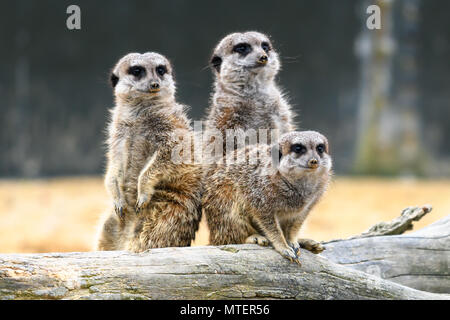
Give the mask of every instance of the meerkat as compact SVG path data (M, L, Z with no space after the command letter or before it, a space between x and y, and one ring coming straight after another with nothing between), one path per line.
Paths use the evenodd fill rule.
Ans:
M296 130L293 111L275 82L275 78L279 71L281 66L278 54L274 48L268 36L258 32L247 32L243 33L232 33L221 40L214 50L210 63L215 76L215 80L213 92L206 118L206 132L214 136L220 133L223 139L223 157L226 153L227 130L246 132L253 129L259 134L259 129L278 130L279 135ZM266 142L271 144L271 135Z
M312 240L298 238L299 231L308 214L324 193L330 180L332 163L327 139L322 134L313 131L293 132L282 135L278 141L271 146L258 144L233 151L242 161L231 164L221 163L216 166L213 173L207 177L202 204L210 230L210 245L219 245L253 243L261 245L271 244L282 256L299 263L300 246L317 254L324 249L320 244Z
M185 112L186 107L176 102L175 97L176 88L171 64L167 58L157 53L150 52L144 54L134 53L128 54L119 61L113 70L111 77L111 84L114 90L115 106L111 111L112 116L108 128L108 136L107 169L105 177L105 185L114 206L101 228L97 246L97 250L127 250L139 252L158 247L189 246L195 236L201 216L201 168L191 163L173 161L173 152L178 146L181 139L192 135L192 128Z

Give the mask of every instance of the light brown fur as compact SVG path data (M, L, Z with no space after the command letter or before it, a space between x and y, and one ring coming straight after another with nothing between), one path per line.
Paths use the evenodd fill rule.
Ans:
M210 230L210 245L217 245L251 243L266 245L270 242L275 249L285 257L293 261L299 262L299 248L303 247L316 253L324 249L319 244L311 240L298 239L298 233L306 217L325 191L331 175L331 162L327 139L316 131L285 133L274 146L264 145L255 145L234 151L236 158L246 160L232 164L218 164L206 178L202 204ZM280 159L279 166L274 165L274 156ZM259 160L253 163L249 159L254 159L259 152ZM296 152L299 147L302 151Z
M138 252L157 247L189 246L197 231L201 215L200 205L201 197L201 167L191 164L179 164L172 161L172 152L177 147L181 137L192 136L192 131L184 107L175 101L175 85L172 75L171 63L164 57L156 53L134 54L123 57L115 67L111 78L117 104L112 110L112 119L109 125L108 151L107 156L108 160L105 185L112 199L114 207L102 227L97 244L97 250L129 250ZM162 65L165 69L164 75L159 74Z

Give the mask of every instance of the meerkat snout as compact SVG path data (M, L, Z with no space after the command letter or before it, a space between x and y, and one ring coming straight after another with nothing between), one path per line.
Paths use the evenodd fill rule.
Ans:
M152 82L150 85L150 92L154 92L152 93L158 92L160 91L160 87L159 83L155 82Z
M265 55L263 55L259 58L258 63L262 65L266 65L268 61L268 59L267 55L263 54Z
M312 169L316 169L319 166L318 161L317 159L313 158L309 160L308 163L308 167Z

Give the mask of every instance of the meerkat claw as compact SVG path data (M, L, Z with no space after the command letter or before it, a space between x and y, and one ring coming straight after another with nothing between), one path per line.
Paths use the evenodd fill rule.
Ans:
M298 242L290 242L288 243L290 247L294 250L296 254L299 254L301 246L300 245Z
M143 207L143 203L138 203L135 205L135 210L137 215L138 214L142 211Z
M148 202L148 197L143 195L143 196L138 197L138 199L135 206L135 210L138 215L147 205L149 201Z
M279 253L286 258L292 262L294 262L301 266L301 261L300 263L299 257L295 251L291 248L289 246L289 249L286 249Z
M122 206L116 205L115 208L115 212L120 219L122 219L124 215L124 210Z

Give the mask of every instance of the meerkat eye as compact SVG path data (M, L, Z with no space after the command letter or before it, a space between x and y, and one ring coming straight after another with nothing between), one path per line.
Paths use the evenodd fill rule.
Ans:
M146 72L145 68L141 66L133 66L129 68L128 73L138 78L141 78L145 76Z
M261 44L261 48L267 53L271 50L270 44L268 42L264 42Z
M161 65L162 66L158 66L156 69L156 72L161 76L165 76L163 75L167 73L167 68L165 66Z
M306 147L301 144L295 144L291 146L291 151L298 154L302 154L306 153L307 150Z
M323 154L325 151L325 145L323 144L319 144L321 145L318 145L316 149L319 154Z
M233 48L233 52L236 52L244 56L248 55L252 50L251 46L247 43L242 43L235 45Z

